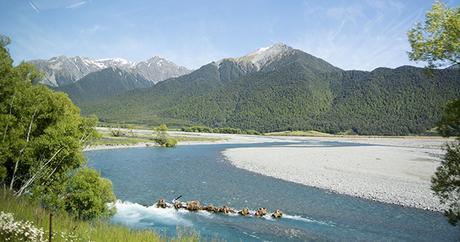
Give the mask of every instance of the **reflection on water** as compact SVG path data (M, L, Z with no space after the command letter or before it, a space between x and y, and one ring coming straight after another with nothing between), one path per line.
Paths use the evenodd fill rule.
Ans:
M162 234L174 236L178 227L198 232L202 238L221 238L227 240L259 241L264 240L278 241L283 240L301 241L310 240L370 240L459 241L460 231L455 227L450 226L440 213L426 211L375 202L334 193L252 173L232 166L220 154L225 148L285 145L280 143L244 145L199 145L179 146L173 149L151 148L140 148L92 151L86 153L90 165L100 171L102 175L112 180L115 192L120 201L116 203L118 211L113 221L139 228L152 228ZM228 205L235 208L249 207L251 209L266 207L270 210L280 209L287 214L283 219L259 218L221 215L204 212L192 213L183 210L177 211L173 209L158 209L151 205L160 198L171 200L179 195L183 195L182 200L198 200L216 205ZM305 144L335 146L351 145L334 142L307 142Z

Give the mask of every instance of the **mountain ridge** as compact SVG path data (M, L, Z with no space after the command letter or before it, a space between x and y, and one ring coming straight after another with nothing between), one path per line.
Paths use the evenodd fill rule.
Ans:
M69 57L60 55L62 56L53 57L47 60L42 59L31 60L27 62L34 64L38 70L42 71L45 75L43 80L38 80L38 82L55 87L64 86L76 82L85 76L93 72L96 72L111 67L115 67L120 68L135 74L139 74L151 82L156 83L172 77L176 77L182 75L190 73L191 71L170 61L158 56L153 57L147 60L136 63L122 58L114 58L94 59L86 57L77 56Z
M84 114L96 114L102 121L113 122L128 122L152 124L166 123L177 126L198 124L216 127L231 127L266 132L288 130L315 130L331 133L353 133L367 135L396 135L419 134L434 127L440 116L443 106L450 99L460 97L460 69L433 70L432 75L426 75L424 69L410 66L404 66L396 68L377 68L371 71L342 70L321 59L290 47L274 46L283 50L263 53L271 48L265 48L255 54L234 58L227 58L209 63L186 75L165 80L147 88L135 89L98 99L82 101L79 105Z

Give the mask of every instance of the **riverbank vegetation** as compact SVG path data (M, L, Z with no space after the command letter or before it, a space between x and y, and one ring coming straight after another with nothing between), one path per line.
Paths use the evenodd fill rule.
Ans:
M239 134L258 135L263 134L255 130L244 130L237 128L226 127L222 128L213 128L205 126L192 126L190 127L185 127L181 128L181 131L187 132L208 133L213 133L234 134Z
M82 117L79 110L65 94L56 92L43 85L33 85L34 80L41 76L32 65L23 62L15 67L6 46L10 43L10 39L0 34L0 186L3 188L0 193L0 239L15 241L23 240L30 241L41 241L41 231L47 232L49 213L55 214L53 235L56 241L153 241L166 240L149 231L134 232L128 228L109 224L109 217L115 213L114 205L116 200L110 180L104 178L95 170L87 167L83 149L93 138L98 137L95 127L97 123L97 117ZM183 237L187 239L196 240L196 237ZM34 233L34 238L29 238L30 233ZM14 227L21 225L20 229Z
M156 143L157 133L154 129L151 131L144 129L138 129L134 127L130 129L120 128L98 129L99 137L96 139L91 140L88 144L88 146L126 146L140 144L142 143L154 146L159 144ZM225 140L221 137L209 137L193 135L181 134L168 131L168 137L175 140L179 144L182 142L215 142Z
M448 8L444 3L437 1L433 5L431 10L427 12L424 23L417 23L408 33L408 37L412 49L409 53L409 59L416 61L422 61L427 62L427 71L432 74L432 68L438 68L447 66L457 68L460 63L460 7ZM447 104L438 125L439 133L446 137L457 137L457 140L446 144L446 152L432 179L432 184L431 188L438 197L441 203L447 207L444 212L451 224L456 225L460 220L460 99L454 99Z
M66 213L60 212L53 212L52 222L53 241L99 241L103 242L108 241L121 241L119 242L143 241L199 241L199 237L193 233L186 233L176 238L168 238L161 236L150 230L135 230L119 225L111 224L106 220L95 220L88 222L76 219ZM28 221L36 228L42 231L45 238L48 239L49 229L49 221L50 211L42 208L39 202L28 197L16 197L8 191L4 190L0 190L0 205L1 211L12 215L15 222L22 221ZM7 235L2 226L0 226L0 240L5 239ZM24 235L13 236L9 236L13 238L12 241L16 241L20 238L24 238ZM7 220L0 216L0 225L6 225Z

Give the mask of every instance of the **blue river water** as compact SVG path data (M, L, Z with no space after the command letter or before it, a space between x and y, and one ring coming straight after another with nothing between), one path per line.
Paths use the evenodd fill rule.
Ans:
M199 234L202 240L251 241L460 241L460 228L449 225L441 213L434 212L371 201L335 193L257 174L234 167L220 153L227 148L271 146L281 146L286 144L280 143L263 143L261 144L233 144L189 145L179 146L173 149L161 148L136 148L89 151L85 153L90 166L100 171L103 176L111 180L118 199L117 205L117 213L111 220L115 223L121 223L134 228L152 229L166 236L174 236L192 231ZM233 216L200 212L177 211L173 209L159 209L152 205L161 197L169 201L182 194L182 201L198 200L205 204L226 205L239 209L245 207L255 210L259 207L266 207L270 210L280 209L287 215L278 220L272 219L268 216L263 218ZM320 142L315 144L327 146L340 146L349 145L333 142Z

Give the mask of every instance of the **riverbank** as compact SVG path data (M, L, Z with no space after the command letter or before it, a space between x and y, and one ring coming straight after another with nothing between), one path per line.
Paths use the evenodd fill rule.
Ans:
M113 224L106 220L96 220L89 222L76 219L61 211L54 211L52 219L53 224L52 229L52 241L96 241L100 242L111 241L116 242L153 241L200 241L200 237L193 232L175 237L167 237L160 233L150 230L133 229L122 225ZM22 240L29 241L48 241L50 211L43 208L38 202L25 197L16 197L4 190L0 190L0 202L1 222L4 227L0 227L0 241L18 241ZM6 219L12 215L14 219ZM31 224L26 226L26 221ZM38 233L31 233L32 230Z
M150 130L136 129L122 129L124 128L116 129L127 135L120 137L114 137L110 135L110 128L98 127L97 130L102 136L101 140L97 140L84 148L84 151L129 148L150 147L159 146L150 139L154 136L154 131ZM168 135L178 141L178 145L210 144L232 144L274 142L285 142L286 138L276 137L269 137L254 135L225 134L215 133L196 133L176 131L167 131Z
M306 185L320 188L343 194L399 205L438 211L442 208L438 200L432 193L430 188L431 178L440 162L443 152L442 147L447 140L439 137L424 138L416 137L393 138L371 137L291 137L290 140L298 141L305 140L312 141L311 145L297 144L274 147L228 149L222 153L231 163L237 167L261 174ZM323 146L320 141L350 143L356 146L341 146L337 147ZM358 146L358 144L368 144Z

